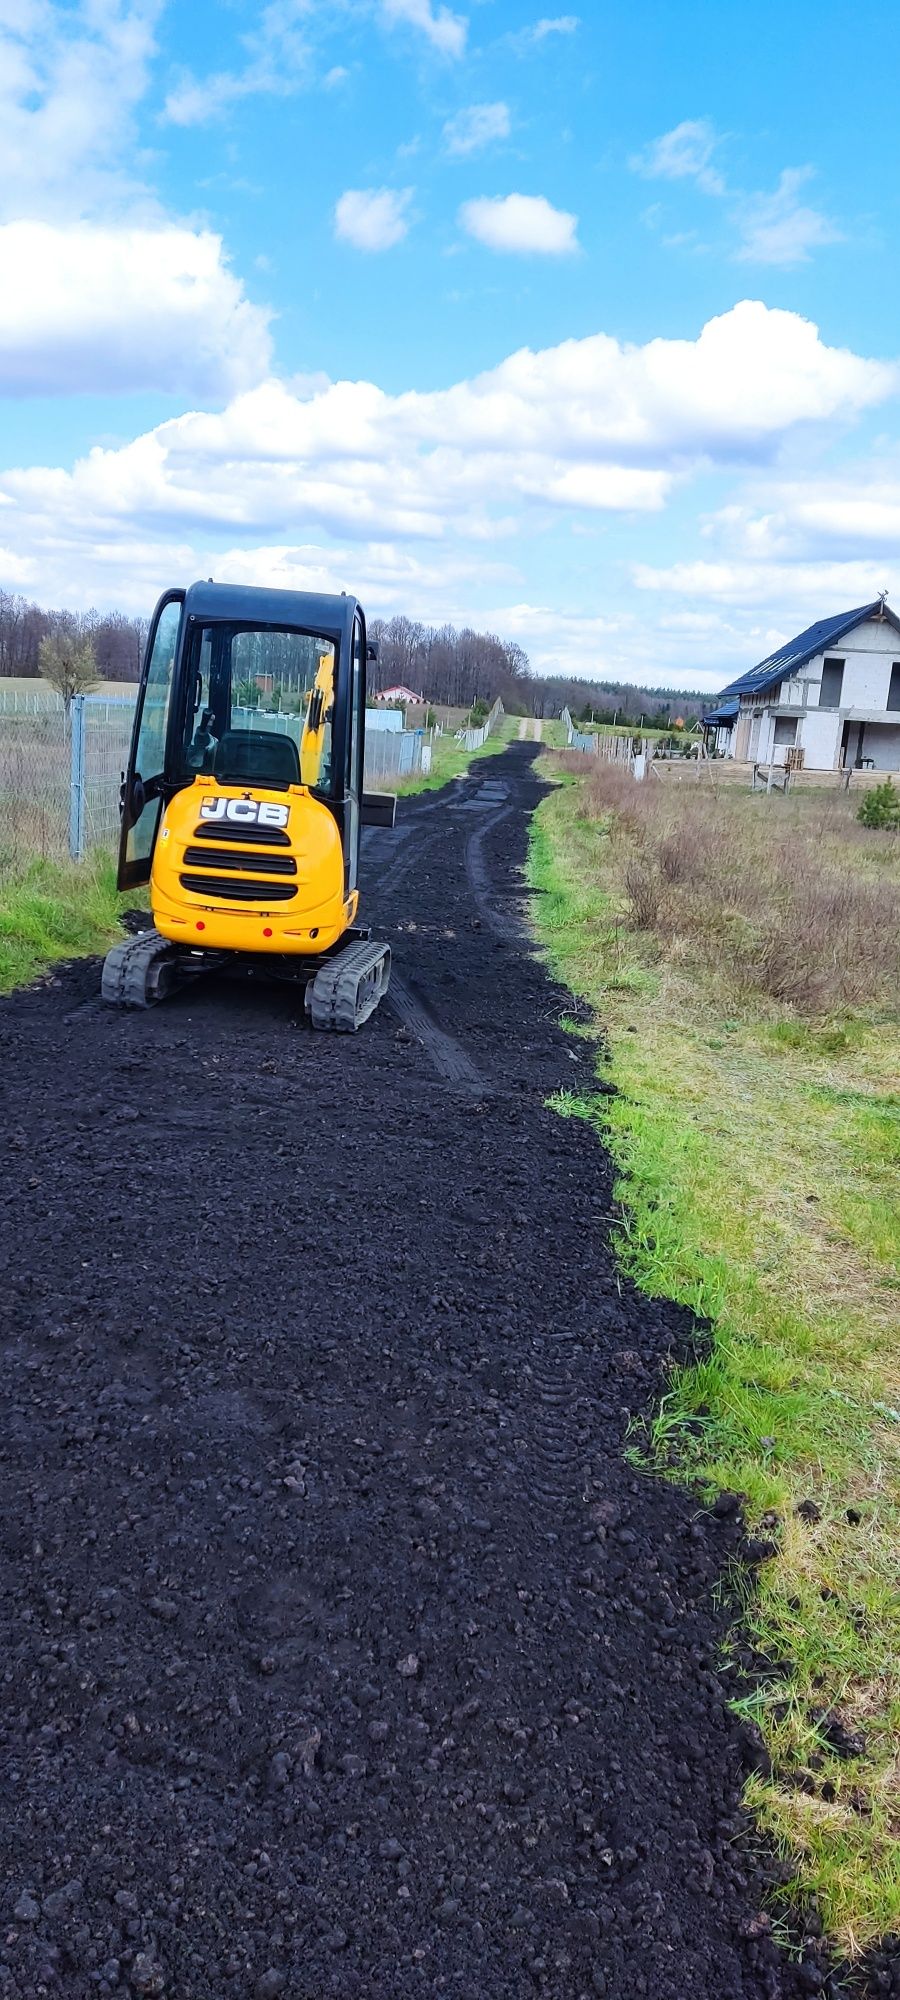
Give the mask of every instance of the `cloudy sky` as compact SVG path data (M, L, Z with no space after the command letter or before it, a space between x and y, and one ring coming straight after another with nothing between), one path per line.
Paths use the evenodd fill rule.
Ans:
M710 0L640 0L543 15L522 0L109 0L0 0L0 584L48 603L148 611L161 588L200 576L358 591L370 612L482 624L523 643L536 666L713 690L809 620L900 589L900 342L896 242L900 199L889 68L894 10L870 0L757 0L752 9Z

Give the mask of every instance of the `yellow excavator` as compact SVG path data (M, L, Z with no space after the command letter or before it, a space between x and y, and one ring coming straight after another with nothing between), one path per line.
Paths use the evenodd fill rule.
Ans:
M357 923L361 826L393 826L395 799L363 791L367 667L375 649L367 642L364 610L355 598L199 582L164 594L153 613L142 668L128 768L123 777L118 887L124 891L149 882L153 926L112 947L103 965L102 998L113 1007L146 1009L204 971L241 962L303 983L307 1013L314 1028L353 1033L388 991L391 951Z

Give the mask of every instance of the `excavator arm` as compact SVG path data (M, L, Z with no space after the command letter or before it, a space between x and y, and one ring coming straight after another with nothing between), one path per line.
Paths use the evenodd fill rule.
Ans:
M308 699L299 752L302 784L315 787L320 783L326 747L326 736L334 705L334 676L335 664L333 648L320 653L316 678Z

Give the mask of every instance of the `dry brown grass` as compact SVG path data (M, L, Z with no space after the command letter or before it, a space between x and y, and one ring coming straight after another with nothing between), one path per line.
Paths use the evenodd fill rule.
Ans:
M710 783L677 788L649 780L638 786L626 770L599 762L587 772L578 759L587 816L607 822L627 916L635 929L654 935L662 952L713 971L741 999L757 995L813 1015L892 998L900 982L900 845L895 834L868 831L857 824L853 802L834 793L761 796Z

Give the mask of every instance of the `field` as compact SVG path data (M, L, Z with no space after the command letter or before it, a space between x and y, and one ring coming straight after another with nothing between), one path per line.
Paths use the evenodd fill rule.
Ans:
M0 706L9 698L26 695L39 702L44 701L50 706L55 705L54 691L41 676L0 676ZM130 682L100 680L91 692L112 698L135 700L138 683Z
M591 1118L609 1142L619 1169L619 1248L625 1269L647 1293L686 1303L711 1329L707 1351L672 1374L655 1420L632 1437L638 1458L691 1477L706 1492L742 1493L759 1542L758 1591L747 1593L743 1626L734 1641L734 1694L741 1712L763 1727L775 1774L753 1778L749 1793L765 1828L803 1863L799 1892L816 1894L825 1923L851 1953L897 1925L900 1908L900 1675L896 1554L900 1517L900 1091L900 841L859 827L852 802L830 791L767 798L716 785L636 787L627 774L570 757L554 764L562 783L538 810L530 855L539 933L553 964L583 1003L570 1027L597 1048L598 1091L560 1096L558 1110Z

